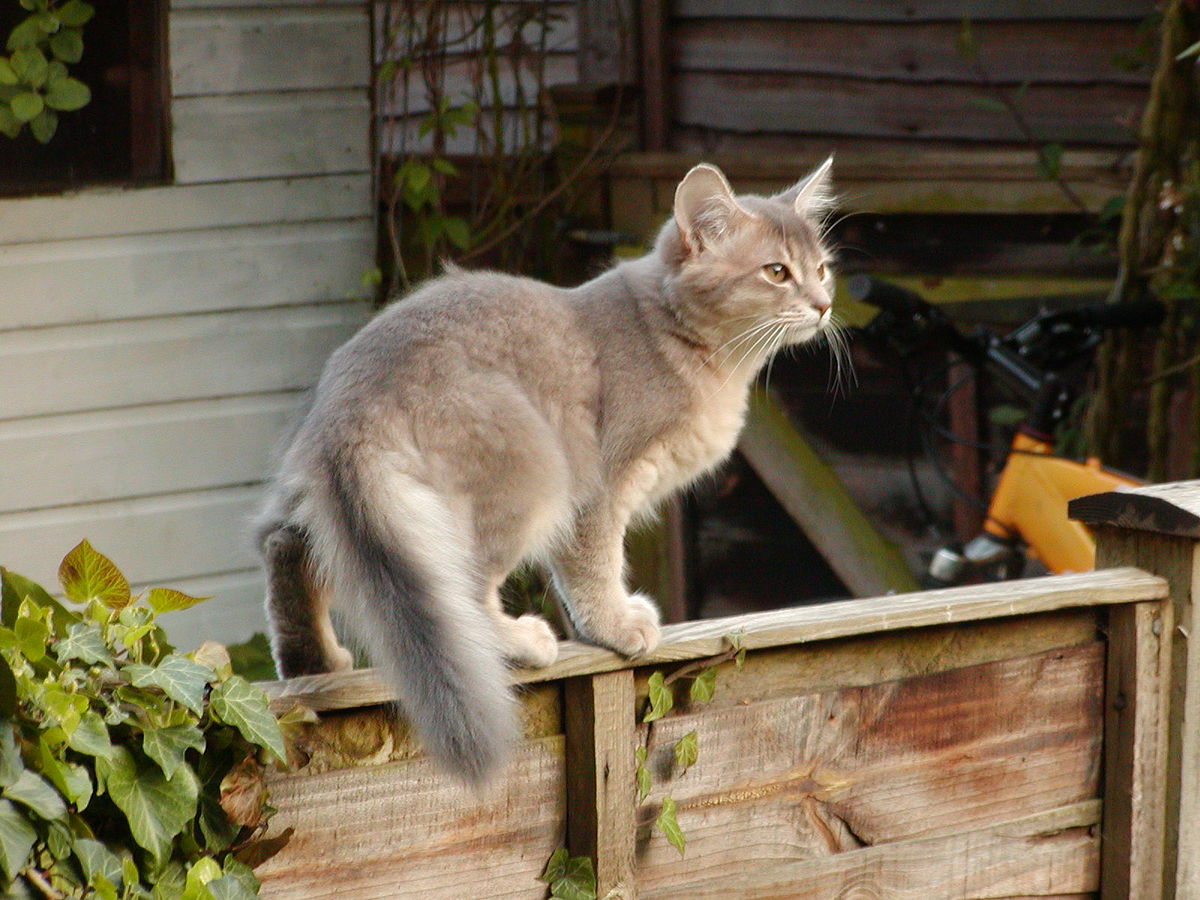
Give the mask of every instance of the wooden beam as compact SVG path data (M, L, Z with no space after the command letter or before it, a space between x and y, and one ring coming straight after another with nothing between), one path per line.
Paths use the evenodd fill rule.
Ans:
M531 683L618 670L634 666L711 657L728 650L728 634L741 633L744 647L752 650L936 625L946 625L1067 609L1113 605L1167 597L1167 581L1133 568L1107 570L921 592L901 596L845 601L669 625L663 629L662 643L656 650L633 661L605 649L575 642L561 642L558 662L543 669L516 670L512 675L517 683ZM266 683L261 685L273 699L273 707L284 711L292 702L301 702L317 711L351 708L396 700L394 692L370 670L355 670Z
M658 151L666 148L669 123L668 100L669 54L668 43L667 10L665 0L642 0L638 7L640 19L639 40L642 110L642 148L649 151Z
M764 391L755 391L751 398L749 416L738 447L756 472L851 592L857 596L917 590L917 584L896 546L880 534L858 507L832 468L819 456L777 401Z
M1128 898L1158 898L1162 896L1166 809L1168 726L1172 609L1169 603L1149 602L1116 607L1110 611L1105 703L1104 808L1102 831L1101 900Z
M572 855L590 857L595 867L598 896L632 891L636 827L635 822L635 755L636 743L633 671L625 670L569 679L565 683L567 842Z

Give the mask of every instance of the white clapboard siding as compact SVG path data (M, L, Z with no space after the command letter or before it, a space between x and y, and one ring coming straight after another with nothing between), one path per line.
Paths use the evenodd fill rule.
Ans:
M328 91L188 97L175 100L172 105L176 182L184 184L198 182L277 177L306 174L358 172L370 170L370 103L364 90L332 90Z
M6 199L0 204L0 246L82 238L145 234L264 224L280 224L356 218L369 220L372 213L370 174L361 173L345 175L320 175L245 182L224 182L190 185L170 185L133 190L108 187L61 195Z
M335 6L260 9L256 8L180 11L171 17L170 50L173 95L177 98L194 95L366 87L370 78L370 21L358 9Z
M274 449L297 416L303 397L295 391L281 394L143 406L119 410L39 417L0 422L0 459L4 460L4 477L0 479L0 509L13 511L253 483L268 476Z
M134 585L135 592L151 586L170 586L196 597L206 597L210 599L189 609L163 615L158 621L166 630L169 638L179 649L186 652L194 649L205 639L225 644L240 643L256 632L265 632L267 627L263 605L265 583L261 570L256 568L195 579L175 579L168 585Z
M159 497L126 499L110 502L0 515L0 555L13 570L44 584L54 584L60 559L84 537L97 548L111 558L132 582L173 585L184 580L249 569L259 565L251 537L253 517L262 498L260 486L245 486Z
M246 311L137 321L136 326L121 322L0 333L0 420L144 404L290 390L311 386L328 354L367 318L363 305L340 303L320 306Z
M362 295L362 274L373 265L373 226L367 218L306 223L97 238L0 247L0 278L5 302L0 305L0 330L67 323L82 323L158 315L313 303Z

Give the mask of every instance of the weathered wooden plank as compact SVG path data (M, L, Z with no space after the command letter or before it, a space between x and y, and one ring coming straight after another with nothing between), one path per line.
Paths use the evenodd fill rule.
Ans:
M268 474L272 452L303 402L298 392L249 397L199 401L0 422L0 461L6 476L0 480L0 510L15 511L243 484L263 480Z
M773 900L785 897L802 897L806 900L839 900L856 896L877 900L1049 900L1086 900L1097 887L1098 839L1094 827L1099 817L1099 801L1088 801L973 831L941 837L893 843L797 862L764 865L744 870L736 880L700 876L675 884L641 890L640 900L672 900L685 896L692 900Z
M901 596L844 601L665 626L661 646L636 662L645 665L713 657L729 649L728 634L742 633L743 646L753 650L929 626L971 622L1059 610L1108 605L1164 598L1168 586L1162 579L1129 567L1099 571L921 592ZM394 700L394 694L369 669L291 679L265 686L272 697L300 697L315 709L336 709ZM530 683L614 670L628 666L630 661L610 651L575 642L561 642L558 662L542 669L515 671L514 678L519 682Z
M649 765L656 783L638 817L644 827L651 821L664 794L676 800L680 827L688 837L688 854L682 859L660 834L650 835L639 851L637 881L646 889L698 879L730 879L765 864L825 856L899 841L960 834L1098 796L1103 706L1104 644L1092 644L885 683L669 716L649 725ZM695 730L700 759L682 774L672 762L675 742ZM1063 894L1088 889L1077 884L1054 885Z
M1032 655L1091 642L1099 637L1098 612L1093 609L1078 609L971 623L968 629L960 625L940 626L759 650L747 656L740 668L731 661L719 666L716 677L716 693L703 707L691 705L681 691L675 707L681 711L709 711L756 702L848 687L859 687ZM641 709L647 695L647 681L652 669L644 668L637 671L635 707Z
M791 20L682 20L672 31L673 63L678 70L787 72L911 82L944 81L978 83L983 71L993 83L1012 87L1026 83L1101 83L1146 84L1149 73L1116 67L1112 59L1122 48L1132 52L1139 42L1138 21L1003 21L978 24L973 28L978 51L972 60L955 50L962 28L961 20L923 23L823 21L807 18Z
M0 218L0 245L71 240L82 238L156 234L248 225L295 223L372 217L371 177L368 173L191 185L172 185L131 189L100 188L72 194L3 199L4 216Z
M502 58L513 48L517 24L523 25L518 39L530 51L543 47L548 54L575 53L578 49L578 5L575 0L554 0L538 3L535 9L520 0L502 0L498 2L480 2L476 0L456 0L449 4L443 4L447 57L479 55L490 39ZM393 13L389 23L385 15L387 3L373 3L376 40L376 62L410 56L405 16ZM480 24L490 7L496 32L489 38Z
M862 80L776 73L764 74L689 72L675 76L675 120L678 124L739 133L763 132L929 139L1021 142L1025 136L1010 114L979 104L979 89L962 85L875 83ZM1021 111L1030 129L1043 141L1124 146L1133 144L1128 123L1144 105L1145 91L1137 87L1117 85L1034 85L1021 95Z
M259 563L252 549L248 526L261 501L262 489L258 485L147 498L132 499L38 511L0 514L0 552L6 565L44 585L57 585L57 567L66 553L84 537L111 558L133 583L169 585L175 582L253 568Z
M1159 485L1150 485L1126 491L1115 491L1081 497L1069 502L1069 513L1072 518L1092 525L1105 525L1181 537L1200 538L1200 482L1190 481Z
M592 84L632 84L636 81L637 65L636 47L637 37L636 4L627 0L593 0L577 3L580 81Z
M746 425L739 439L739 448L764 483L812 542L836 574L856 597L915 590L917 583L896 546L881 535L856 504L833 470L819 457L781 407L766 393L758 390L752 395Z
M1117 19L1138 21L1150 14L1153 5L1147 0L1056 0L1052 3L1034 0L885 0L868 3L847 4L838 0L676 0L672 11L676 17L735 17L805 19L846 19L864 21L891 21L895 22L939 20L961 22L963 18L984 21L995 19L1039 20L1046 19Z
M1172 608L1168 602L1132 604L1110 610L1107 673L1105 681L1104 762L1104 796L1106 800L1102 833L1101 894L1103 900L1138 897L1161 897L1164 869L1169 713L1170 704Z
M0 384L6 385L0 420L104 408L306 388L313 383L327 355L365 321L367 311L362 303L342 303L284 309L257 310L140 320L134 324L118 322L0 333Z
M238 8L260 7L273 8L278 8L281 4L280 0L170 0L170 7L173 12L180 10ZM326 7L363 6L367 0L286 0L286 6L291 7Z
M1176 900L1197 900L1200 896L1200 778L1200 746L1193 738L1200 730L1200 641L1196 641L1197 627L1196 598L1200 585L1200 556L1195 538L1156 533L1139 528L1096 524L1098 565L1112 565L1135 559L1163 576L1169 582L1174 624L1171 630L1171 689L1166 787L1167 833L1164 857L1164 883L1174 887ZM1189 506L1187 492L1180 490L1180 514ZM1147 493L1147 488L1138 488L1133 494Z
M318 900L331 897L340 900L422 900L497 897L542 900L547 887L537 879L554 849L562 845L565 813L563 802L563 737L554 736L524 744L513 764L481 798L440 773L426 758L311 774L275 776L270 783L271 803L278 809L267 836L296 829L284 850L257 870L265 900Z
M568 820L567 844L573 855L591 857L595 867L598 897L613 891L627 891L632 889L635 845L635 751L636 745L633 671L626 670L566 680L564 696L567 758L566 787L568 808L573 812Z
M370 80L370 21L365 4L290 8L285 5L267 9L176 10L170 23L171 91L175 98L194 95L368 87Z
M0 247L0 278L5 286L5 303L0 306L0 330L112 321L122 319L318 303L365 295L361 276L372 266L375 232L369 217L339 221L272 225L48 242Z
M363 90L333 90L316 92L189 97L181 98L172 103L173 142L177 183L184 183L369 171L370 156L370 104Z

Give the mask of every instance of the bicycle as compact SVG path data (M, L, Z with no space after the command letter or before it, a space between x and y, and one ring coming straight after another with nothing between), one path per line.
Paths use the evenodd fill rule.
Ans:
M851 276L847 285L850 296L880 310L860 332L873 345L905 358L931 348L952 352L978 375L990 375L1026 402L1028 410L1007 447L1000 473L986 503L982 531L960 547L951 543L934 552L927 575L931 584L957 584L982 577L1011 578L1020 575L1030 557L1054 573L1089 570L1094 566L1095 540L1087 527L1066 517L1068 500L1143 483L1137 479L1106 467L1095 457L1080 461L1054 453L1054 434L1070 411L1076 395L1062 373L1090 357L1106 329L1154 326L1164 320L1164 305L1154 300L1085 306L1037 314L1004 336L982 326L970 334L961 333L944 311L907 288L864 275ZM940 407L928 421L953 441L936 420ZM939 408L955 387L951 385L939 402Z

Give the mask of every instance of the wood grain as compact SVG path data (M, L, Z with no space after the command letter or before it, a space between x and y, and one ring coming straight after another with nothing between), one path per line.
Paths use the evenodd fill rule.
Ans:
M537 880L553 850L562 845L564 835L563 738L559 735L526 744L509 770L481 798L453 782L424 758L381 765L278 777L270 783L272 803L277 809L268 837L293 827L296 831L283 851L257 870L264 900L403 900L462 900L466 898L545 898L546 886Z
M689 847L683 860L659 833L644 829L639 847L638 880L646 889L704 878L713 879L787 861L845 853L866 846L963 833L1098 796L1104 666L1104 644L1092 644L897 681L670 716L652 724L650 763L657 782L639 818L646 827L664 793L674 797ZM671 759L676 740L695 730L700 760L685 773L676 772Z
M633 884L635 825L635 750L636 744L633 675L631 669L566 680L564 692L567 762L566 787L568 808L572 811L568 820L567 843L572 855L592 858L600 897L611 891L629 891Z
M675 0L674 15L681 17L714 17L844 19L864 21L941 21L961 22L964 17L980 21L1013 19L1022 20L1055 19L1111 19L1140 21L1150 12L1151 4L1145 0L1054 0L1053 4L1038 0L903 0L874 0L870 3L847 4L841 0Z
M742 632L744 646L751 650L927 626L969 622L1066 609L1124 603L1165 597L1167 585L1162 579L1129 567L1092 572L922 592L900 596L846 601L665 626L661 645L652 653L637 659L635 664L646 665L715 656L728 649L728 634ZM302 677L264 685L271 697L300 699L317 709L347 708L364 702L378 703L393 699L391 691L368 670ZM559 661L543 669L515 671L514 679L519 682L538 682L629 667L630 661L610 651L576 642L561 642Z
M1110 610L1109 645L1105 683L1105 773L1104 796L1106 800L1102 833L1101 900L1160 897L1162 892L1165 843L1172 611L1169 602L1132 604Z
M1200 538L1200 481L1189 481L1094 494L1072 500L1069 505L1069 513L1072 518L1092 525L1109 525L1122 528L1190 538Z
M801 861L750 868L735 879L716 877L696 871L680 883L651 887L638 893L640 900L674 900L683 896L693 900L778 900L802 897L808 900L1012 900L1089 899L1097 886L1098 838L1095 832L1100 803L1088 801L956 835L900 842Z

